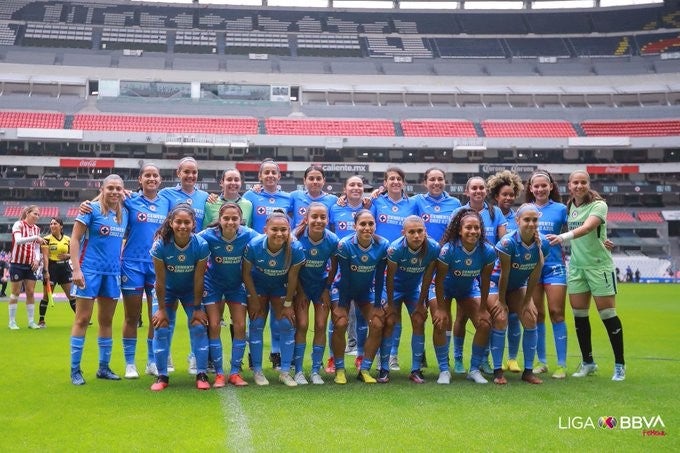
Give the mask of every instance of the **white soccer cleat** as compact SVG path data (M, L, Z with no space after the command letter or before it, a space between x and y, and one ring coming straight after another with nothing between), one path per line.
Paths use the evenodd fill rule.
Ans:
M295 382L299 385L306 385L309 383L306 378L303 372L297 372L294 376L294 378Z
M471 370L467 375L467 379L472 381L478 384L486 384L489 382L488 381L482 374L478 369L474 370Z
M589 363L581 362L576 372L572 374L572 377L578 377L576 378L584 377L595 374L598 368L597 364L593 362L594 363Z
M446 385L450 384L451 378L451 374L449 370L440 372L439 376L437 380L437 384L442 384Z
M124 377L127 379L135 379L139 378L139 374L138 372L135 364L127 364L126 366L125 373Z

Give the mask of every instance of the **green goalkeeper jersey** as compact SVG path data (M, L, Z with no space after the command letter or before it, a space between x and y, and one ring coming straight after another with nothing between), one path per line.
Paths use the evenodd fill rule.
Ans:
M572 240L571 243L570 266L575 266L581 268L609 268L613 267L613 262L610 251L605 248L604 243L607 239L606 222L608 208L606 202L602 200L595 200L589 203L579 206L572 204L569 211L568 222L568 229L571 231L583 225L589 216L594 216L600 219L601 223L597 228L583 236Z

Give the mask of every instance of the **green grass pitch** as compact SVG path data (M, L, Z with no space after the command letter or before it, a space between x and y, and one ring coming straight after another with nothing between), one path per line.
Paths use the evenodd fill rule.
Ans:
M457 375L450 386L436 385L437 370L431 340L427 341L430 366L425 372L427 383L419 386L408 381L410 358L410 333L405 324L400 353L402 372L393 372L390 384L369 386L355 380L351 357L347 356L349 384L339 387L326 375L327 385L285 388L270 368L265 371L272 384L264 389L253 385L250 371L243 373L250 386L199 392L187 372L188 334L184 324L177 328L172 351L177 369L166 392L150 392L151 377L119 382L99 381L94 377L97 364L96 325L89 329L82 363L87 385L75 388L69 380L69 338L72 313L63 301L48 309L47 330L27 330L23 302L18 309L19 332L0 328L0 406L0 451L187 451L208 450L231 451L504 451L605 451L680 450L680 411L677 407L680 370L680 305L678 285L621 285L617 305L624 327L628 380L618 383L610 381L614 359L602 324L593 308L591 314L595 358L601 368L598 376L557 381L546 376L543 386L532 386L519 381L519 375L509 375L508 386L476 385ZM123 310L120 305L115 318L112 369L122 375L124 371L120 331ZM580 359L569 308L569 370L573 373ZM146 358L145 328L140 330L136 365L143 372ZM612 415L619 423L615 429L598 428L598 418ZM552 332L548 327L549 364L555 366ZM227 363L230 349L229 332L222 332ZM656 433L633 424L651 422ZM469 359L471 334L466 339L466 363ZM308 349L304 363L308 373L310 361ZM5 298L0 309L7 310Z

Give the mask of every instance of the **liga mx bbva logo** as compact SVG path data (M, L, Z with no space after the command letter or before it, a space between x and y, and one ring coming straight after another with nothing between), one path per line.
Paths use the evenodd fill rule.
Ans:
M603 429L613 429L617 427L618 426L618 422L616 418L612 416L601 416L598 420L598 426Z

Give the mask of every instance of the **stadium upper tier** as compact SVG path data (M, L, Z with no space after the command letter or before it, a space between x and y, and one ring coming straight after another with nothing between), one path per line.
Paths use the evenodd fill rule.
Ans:
M229 135L274 135L341 136L468 137L574 137L580 136L597 137L625 136L634 137L665 137L680 136L680 119L642 121L584 121L572 124L566 121L514 121L488 120L477 123L459 120L429 120L425 119L394 121L386 119L298 118L266 118L189 116L85 114L68 115L57 113L14 111L0 111L0 128L66 129L94 131L145 132Z
M93 3L74 1L7 0L0 5L0 46L70 48L83 48L98 52L120 51L207 54L215 55L256 54L278 55L296 58L311 56L328 57L365 57L398 59L401 64L416 59L517 58L559 58L650 55L676 51L680 43L680 13L675 6L638 6L619 8L548 11L425 11L322 9L257 8L193 5L161 5L156 3L128 2Z

